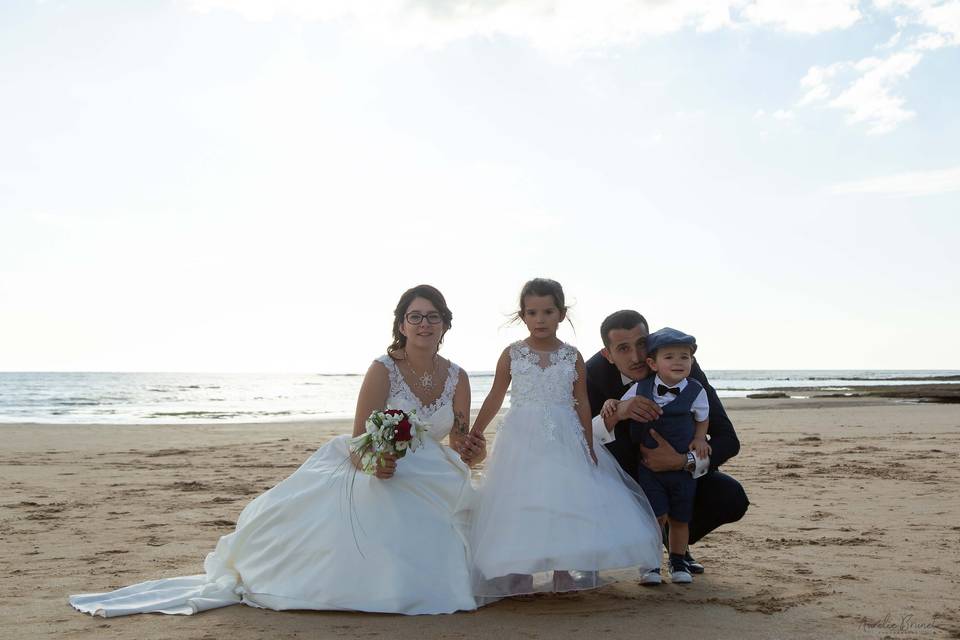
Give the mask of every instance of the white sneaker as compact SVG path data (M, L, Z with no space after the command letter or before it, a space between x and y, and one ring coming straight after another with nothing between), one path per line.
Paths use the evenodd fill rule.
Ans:
M693 579L691 574L688 569L684 564L675 564L671 566L671 572L670 574L672 583L683 584L692 583Z
M649 570L641 574L640 583L642 585L652 586L661 584L662 580L659 568Z

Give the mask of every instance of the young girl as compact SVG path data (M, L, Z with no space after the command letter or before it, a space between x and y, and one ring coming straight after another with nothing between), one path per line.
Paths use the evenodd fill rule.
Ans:
M480 436L499 410L512 381L511 406L500 425L475 514L470 543L474 555L475 593L481 600L547 590L564 591L599 586L599 570L637 566L642 571L659 567L661 536L652 510L640 487L628 477L602 445L594 444L586 389L584 360L576 349L557 339L556 332L567 311L562 286L553 280L537 278L526 283L521 291L518 317L528 328L530 336L505 348L498 362L493 385L471 431Z

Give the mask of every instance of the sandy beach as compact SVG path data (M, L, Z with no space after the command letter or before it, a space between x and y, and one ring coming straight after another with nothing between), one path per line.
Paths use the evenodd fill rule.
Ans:
M723 468L743 482L753 504L742 522L719 529L691 550L708 571L690 586L641 587L633 577L593 592L500 602L474 613L411 617L334 612L276 612L236 606L192 616L143 615L104 620L75 612L66 601L70 593L105 591L144 580L202 572L202 559L232 526L245 503L290 473L325 440L350 428L344 421L233 425L124 426L86 425L0 425L0 506L1 638L47 638L370 638L654 638L960 638L960 601L957 571L960 554L960 464L960 404L927 404L880 398L725 401L742 443L741 453Z

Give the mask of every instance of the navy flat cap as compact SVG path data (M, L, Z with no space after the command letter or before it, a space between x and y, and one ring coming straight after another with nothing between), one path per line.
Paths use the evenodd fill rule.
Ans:
M669 327L664 327L650 334L647 339L646 346L648 354L652 353L660 348L675 345L690 345L694 354L697 348L696 340L694 336L690 335Z

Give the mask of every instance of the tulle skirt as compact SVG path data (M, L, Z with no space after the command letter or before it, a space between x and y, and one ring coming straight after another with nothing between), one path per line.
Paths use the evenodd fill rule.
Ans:
M602 444L594 444L599 463L595 466L590 460L577 416L571 406L530 403L512 407L502 421L488 464L469 538L474 560L474 593L482 602L501 597L541 591L565 591L597 587L613 579L605 570L635 568L641 571L659 567L662 556L661 534L650 505L637 483L627 475Z

